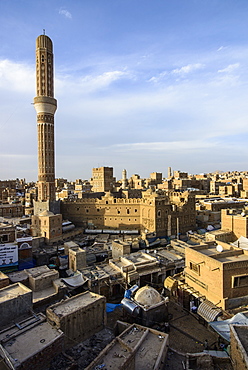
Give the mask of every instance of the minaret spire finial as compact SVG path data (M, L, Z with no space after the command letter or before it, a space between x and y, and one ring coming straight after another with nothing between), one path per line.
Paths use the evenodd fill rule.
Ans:
M45 35L45 29L43 29L43 35Z

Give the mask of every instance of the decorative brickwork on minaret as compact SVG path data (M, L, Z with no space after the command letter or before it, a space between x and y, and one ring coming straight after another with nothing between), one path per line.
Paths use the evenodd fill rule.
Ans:
M37 114L38 146L38 202L48 201L52 202L55 201L55 164L54 141L54 117L57 107L57 102L54 98L54 86L53 82L54 78L53 73L53 45L51 39L45 35L40 35L36 41L36 96L34 99L34 104Z

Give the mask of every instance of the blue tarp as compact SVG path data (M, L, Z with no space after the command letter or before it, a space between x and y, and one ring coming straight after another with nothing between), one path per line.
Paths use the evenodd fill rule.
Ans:
M122 305L123 304L118 304L106 303L106 312L109 313L114 311L118 306L121 307Z
M36 261L34 259L28 260L27 260L21 259L23 260L19 260L19 264L18 269L20 271L26 269L32 268L36 266Z

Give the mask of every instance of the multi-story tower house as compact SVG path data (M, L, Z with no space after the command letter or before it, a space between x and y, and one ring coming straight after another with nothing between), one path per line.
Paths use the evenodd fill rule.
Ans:
M53 211L55 213L59 213L59 205L55 200L55 164L54 141L54 117L57 107L57 102L54 96L54 84L53 61L53 45L51 39L43 33L36 40L36 96L34 99L34 105L37 115L38 143L38 202L35 202L34 213L37 214L45 210Z
M114 190L116 180L113 176L113 168L111 167L101 167L97 168L93 168L92 171L92 176L91 183L92 187L91 191L96 192L106 192L110 191L110 192Z

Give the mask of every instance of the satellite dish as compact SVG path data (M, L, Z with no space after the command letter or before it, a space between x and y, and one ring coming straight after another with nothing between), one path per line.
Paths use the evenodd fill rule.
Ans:
M243 211L241 214L242 217L245 217L246 215L247 214Z
M217 251L217 252L221 253L223 251L223 247L221 245L217 245L216 249Z

